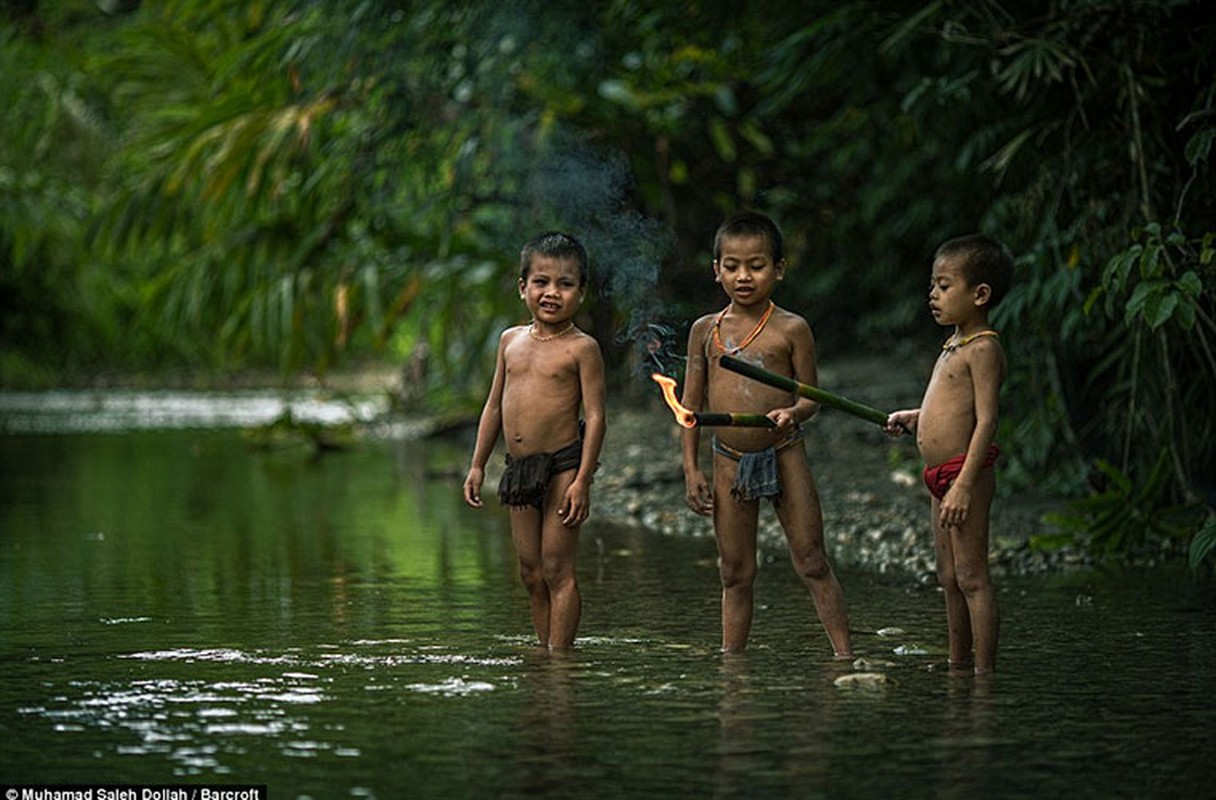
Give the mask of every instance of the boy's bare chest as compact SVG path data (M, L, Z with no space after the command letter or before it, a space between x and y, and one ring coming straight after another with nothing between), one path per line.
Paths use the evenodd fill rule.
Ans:
M721 366L722 352L710 353L707 362L707 398L712 410L747 411L758 409L766 410L791 403L791 394ZM794 367L789 350L782 348L749 348L731 357L751 365L785 377L796 378Z
M572 355L563 354L559 355L551 354L541 357L534 353L518 353L506 358L504 364L507 380L534 382L564 382L578 379L578 362Z
M956 353L947 352L938 357L925 392L925 402L938 398L945 400L957 398L969 398L972 393L971 371L967 362Z

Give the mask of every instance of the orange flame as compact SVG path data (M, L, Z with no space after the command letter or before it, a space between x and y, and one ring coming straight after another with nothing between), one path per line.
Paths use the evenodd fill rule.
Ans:
M661 388L666 403L672 411L677 423L686 428L692 428L696 426L696 419L695 414L680 403L676 396L676 390L677 382L673 379L659 373L654 373L650 376Z

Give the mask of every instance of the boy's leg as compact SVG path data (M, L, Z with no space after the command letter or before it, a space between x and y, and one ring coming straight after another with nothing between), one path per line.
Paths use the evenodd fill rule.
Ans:
M778 463L784 492L775 509L786 535L794 568L810 592L818 615L831 642L836 657L846 657L852 654L846 606L843 591L831 567L825 548L821 505L803 447L793 445L780 453Z
M741 502L730 494L737 471L737 461L714 452L714 500L713 521L719 557L719 566L722 589L721 605L722 621L722 651L730 653L742 652L746 646L752 621L754 583L756 575L756 543L759 501Z
M995 472L991 469L983 469L980 474L973 489L969 513L963 524L951 530L956 578L957 585L966 603L970 621L970 631L975 657L974 667L977 673L995 671L997 645L999 637L999 610L994 588L991 582L988 559L990 511L995 489Z
M542 538L541 531L542 521L541 512L531 506L520 508L511 508L509 512L513 543L518 557L520 577L528 595L532 623L540 645L548 646L550 642L550 596L543 577Z
M971 620L966 600L959 586L956 571L956 561L952 531L942 526L940 522L940 505L937 498L933 498L931 504L931 523L934 534L936 571L938 582L943 591L947 618L949 663L953 667L971 666L972 662L972 639Z
M580 527L566 527L558 513L566 491L576 475L577 470L569 470L554 476L548 491L541 531L541 558L543 581L547 588L549 602L548 643L551 649L565 649L571 647L575 638L581 614L581 599L576 576L576 561Z

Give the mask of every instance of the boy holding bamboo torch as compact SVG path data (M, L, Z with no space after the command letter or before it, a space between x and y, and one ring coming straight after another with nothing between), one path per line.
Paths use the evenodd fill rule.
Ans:
M573 644L582 610L575 570L579 528L589 515L591 485L606 430L604 407L605 381L601 351L595 339L576 328L573 318L584 298L589 276L588 254L582 244L570 235L549 231L528 242L521 251L518 293L533 317L529 324L508 328L500 337L492 383L480 420L471 465L462 489L468 505L482 508L481 490L485 467L501 432L507 448L507 466L499 486L499 500L510 508L510 522L522 580L529 597L532 622L540 644L551 649L567 649Z
M775 306L771 297L785 270L782 233L774 221L761 213L745 212L727 218L715 235L713 274L731 302L723 311L701 317L691 327L682 404L695 412L705 408L766 414L773 427L719 427L712 441L713 477L712 485L699 467L700 427L686 428L681 436L687 503L695 513L713 518L722 589L722 649L729 653L744 651L752 622L759 506L761 498L770 498L786 536L795 570L807 587L837 657L852 655L844 594L827 558L819 499L802 441L801 424L817 413L818 404L787 390L768 386L723 368L719 360L726 354L812 386L817 381L815 346L809 325L803 317Z
M920 408L895 412L888 417L887 432L896 437L903 431L915 431L919 450L927 466L923 478L930 493L938 580L943 589L946 603L950 666L969 669L978 674L994 671L999 633L999 611L988 568L989 518L996 485L993 465L999 452L994 441L997 426L999 390L1006 372L1006 362L999 340L989 321L989 311L1000 302L1012 282L1013 258L1001 242L980 234L951 239L939 247L934 257L928 301L936 323L955 327L936 362Z

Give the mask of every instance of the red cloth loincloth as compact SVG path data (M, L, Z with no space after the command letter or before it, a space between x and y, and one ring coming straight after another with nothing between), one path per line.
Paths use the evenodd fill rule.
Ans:
M940 501L946 494L954 480L959 476L967 454L961 454L938 465L924 468L923 480L930 493ZM999 455L999 448L994 442L989 448L982 467L992 467Z

